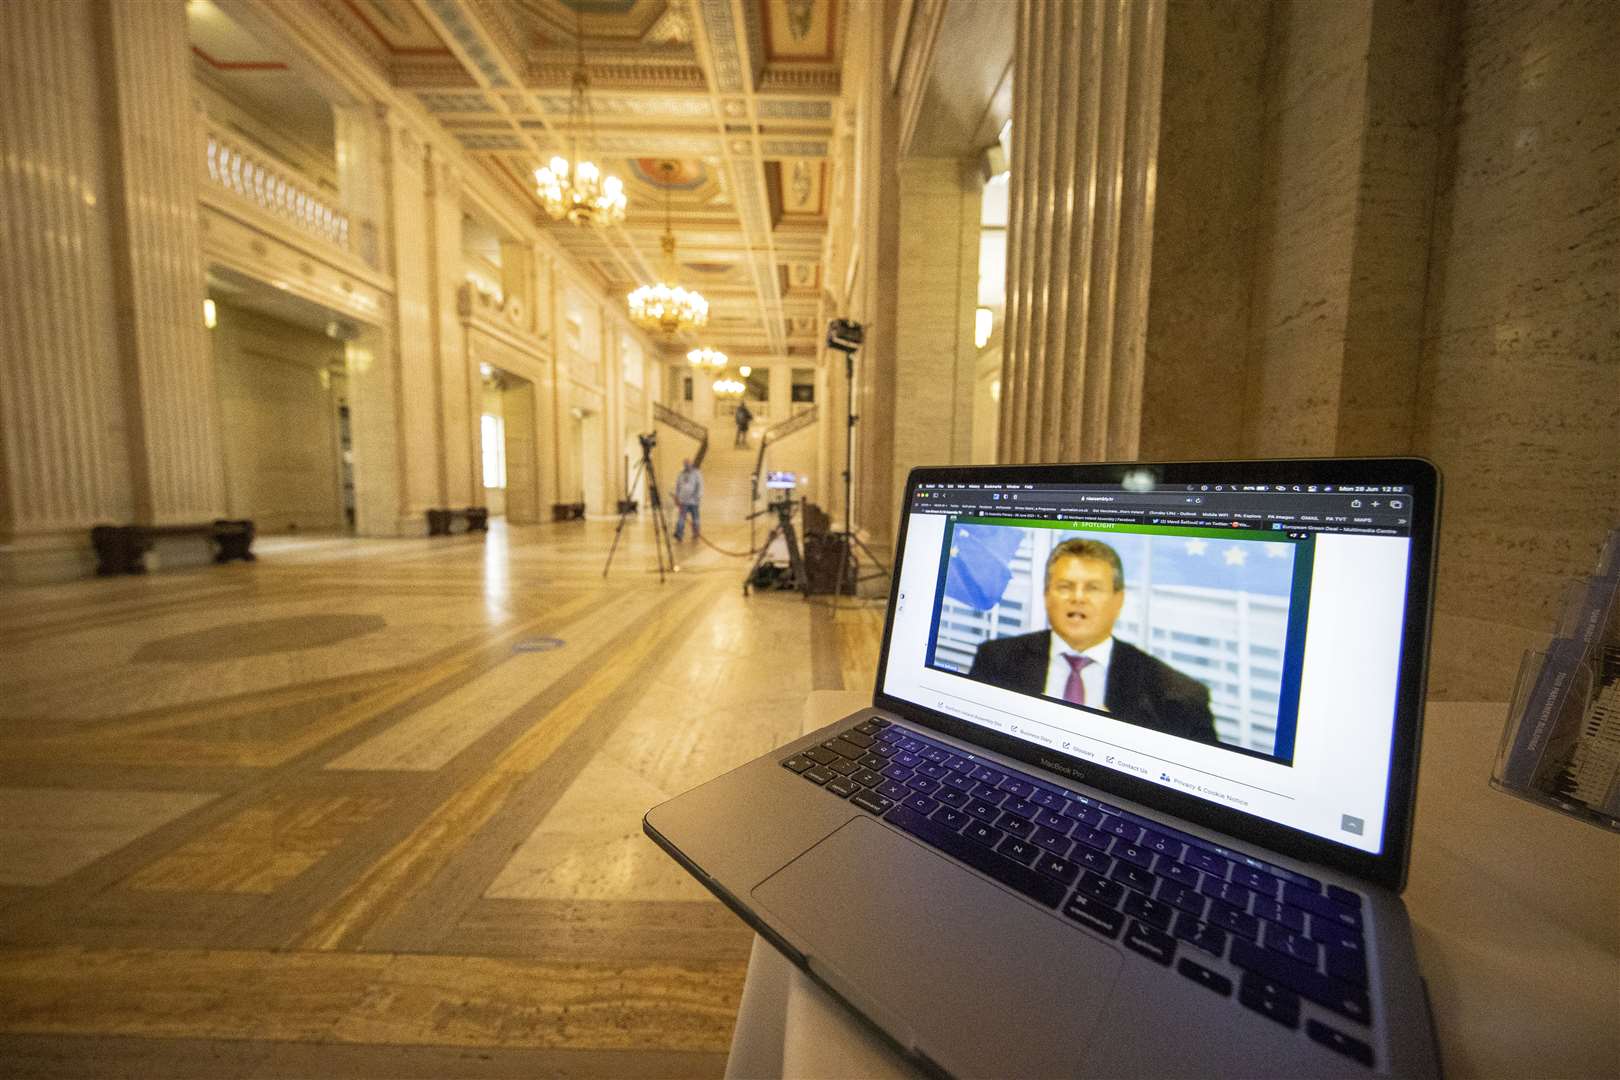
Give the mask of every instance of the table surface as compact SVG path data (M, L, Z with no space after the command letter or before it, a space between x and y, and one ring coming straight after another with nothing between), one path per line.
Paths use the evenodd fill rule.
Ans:
M1420 969L1428 981L1447 1077L1620 1077L1620 836L1497 792L1487 784L1507 709L1504 703L1431 702L1426 711L1413 848L1405 900L1412 921ZM913 1077L916 1073L871 1032L761 940L756 939L727 1075ZM805 703L805 730L812 730L870 703L868 692L817 691Z

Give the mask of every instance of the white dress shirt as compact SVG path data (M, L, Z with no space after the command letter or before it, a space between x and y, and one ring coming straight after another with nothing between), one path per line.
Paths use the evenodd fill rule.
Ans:
M1111 636L1096 645L1077 654L1060 636L1049 631L1049 659L1044 694L1062 701L1072 668L1065 656L1078 655L1089 658L1094 662L1083 667L1080 674L1087 708L1105 710L1107 676L1114 643Z

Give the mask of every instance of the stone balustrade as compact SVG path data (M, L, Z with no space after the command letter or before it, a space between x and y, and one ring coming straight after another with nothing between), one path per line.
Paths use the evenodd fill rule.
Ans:
M210 182L247 200L262 210L281 218L345 250L350 250L350 223L347 215L313 192L309 186L285 169L270 163L263 156L243 147L240 142L210 125L206 138L206 173Z

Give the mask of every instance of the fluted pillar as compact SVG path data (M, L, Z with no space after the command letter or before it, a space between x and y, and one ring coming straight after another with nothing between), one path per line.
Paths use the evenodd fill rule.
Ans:
M0 146L0 215L5 221L4 285L0 292L0 543L8 550L1 580L53 575L41 563L51 550L73 542L67 535L101 518L127 517L132 513L127 448L121 436L120 376L114 327L108 212L100 118L93 89L96 76L91 5L80 2L0 4Z
M103 23L102 77L109 87L110 148L115 156L113 175L114 268L119 330L131 393L128 402L137 519L153 523L183 523L209 519L223 512L222 452L218 436L212 354L200 313L205 284L198 223L198 181L201 145L191 94L191 52L183 4L113 2L99 8Z
M432 327L438 426L438 487L444 505L458 507L483 504L479 421L482 411L482 383L467 353L459 307L459 293L463 267L461 189L459 172L430 146L425 161L426 186L424 216L431 256L428 288Z
M1165 12L1165 0L1020 0L1014 62L1013 151L1007 273L1008 304L999 454L1004 462L1132 458L1138 443Z
M88 569L88 527L99 522L166 522L212 518L224 509L211 356L200 313L204 284L197 223L196 167L201 157L191 102L184 8L178 4L107 4L84 0L26 0L0 5L0 188L5 286L0 294L0 582L71 577Z
M405 435L400 445L400 528L409 535L426 529L424 511L443 505L440 447L442 443L440 399L442 394L434 348L434 277L431 271L432 246L427 215L429 162L425 145L398 114L384 110L381 116L384 188L387 200L387 250L391 255L396 291L396 309L391 346L397 397L398 421Z

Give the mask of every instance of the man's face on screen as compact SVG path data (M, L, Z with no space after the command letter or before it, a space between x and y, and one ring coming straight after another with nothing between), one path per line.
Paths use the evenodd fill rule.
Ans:
M1061 557L1051 565L1045 588L1045 605L1051 629L1073 650L1082 651L1100 643L1110 636L1124 601L1124 589L1116 589L1113 568L1103 560L1078 557Z

